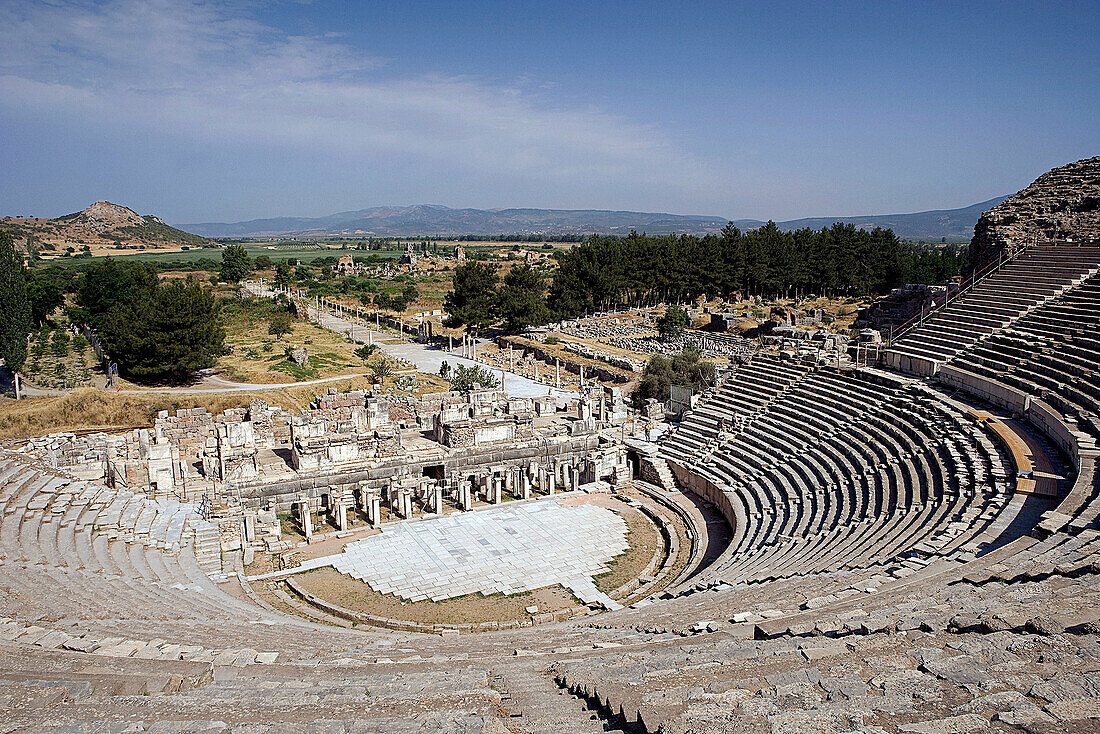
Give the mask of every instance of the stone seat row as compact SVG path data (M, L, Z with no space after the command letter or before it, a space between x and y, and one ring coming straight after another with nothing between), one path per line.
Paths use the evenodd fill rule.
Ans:
M977 341L1004 328L1035 307L1061 294L1097 272L1098 255L1092 251L1097 248L1081 248L1053 245L1034 248L990 276L895 342L889 351L902 355L940 361L951 358Z
M1100 692L1091 662L1095 635L1083 635L1075 646L1056 630L1026 626L1039 612L1070 621L1094 619L1100 609L1100 589L1095 576L1020 582L1015 595L1006 597L1003 584L942 586L910 583L884 607L855 608L835 614L821 610L817 622L792 624L780 619L759 623L756 629L785 629L785 635L753 640L719 630L673 645L656 643L642 653L612 650L559 663L554 670L562 686L598 702L606 712L619 713L619 724L640 731L681 731L701 720L720 720L731 730L841 730L879 724L904 732L1015 730L1005 722L1059 722L1086 728ZM1065 650L1054 667L1040 664L1058 649ZM877 597L860 596L852 601L861 605ZM982 626L968 620L987 620Z
M866 565L918 547L927 553L963 547L1003 510L1006 481L1004 462L988 438L945 404L865 381L819 372L805 379L761 411L745 430L722 443L705 461L683 452L668 455L725 489L734 517L734 537L724 559L707 573L729 581L773 578L775 568L791 573L812 572L819 568Z
M21 457L0 456L0 493L5 511L0 530L0 577L11 592L0 603L8 617L84 620L88 629L110 630L118 628L130 635L146 634L152 639L173 631L209 647L223 646L227 634L260 645L256 623L269 624L286 619L222 592L201 569L190 542L176 550L167 545L113 537L101 528L104 513L109 522L127 515L124 525L136 514L135 529L148 524L151 533L158 521L142 519L143 511L121 513L114 497L95 487L28 466ZM159 524L166 529L178 513ZM194 633L206 627L202 636ZM133 500L128 497L122 510ZM209 629L213 621L219 629Z
M1066 295L1036 309L1018 321L1006 333L994 335L958 355L952 362L959 367L1004 383L1045 400L1061 412L1070 422L1100 438L1100 346L1096 334L1100 324L1100 277L1094 276ZM1052 329L1051 318L1053 313L1074 327L1064 330Z
M710 454L716 447L722 422L725 421L727 431L733 431L741 420L746 420L762 409L779 394L801 379L809 372L808 368L787 364L769 355L757 355L753 360L743 365L722 385L704 395L704 403L684 419L667 445L670 452L682 457Z

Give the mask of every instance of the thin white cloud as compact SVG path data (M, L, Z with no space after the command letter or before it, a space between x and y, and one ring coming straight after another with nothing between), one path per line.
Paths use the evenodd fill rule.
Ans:
M352 49L330 34L315 37L293 36L263 23L246 7L166 0L115 0L108 2L4 3L0 10L0 105L83 115L100 123L146 127L199 141L234 140L360 155L381 153L438 162L482 176L540 176L561 186L580 177L608 182L645 180L649 186L674 190L678 199L691 192L705 192L708 200L724 183L708 164L683 153L657 129L598 109L550 104L544 96L551 84L523 78L510 85L455 75L403 75L395 65Z

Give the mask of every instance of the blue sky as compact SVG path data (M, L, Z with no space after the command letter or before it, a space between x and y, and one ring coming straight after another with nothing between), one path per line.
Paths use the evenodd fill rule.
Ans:
M85 2L3 0L0 4L0 214L56 216L105 198L177 223L290 215L313 216L383 204L437 203L450 206L630 209L765 219L899 212L963 206L1017 190L1051 167L1100 153L1100 14L1097 3L866 3L270 2L192 3L185 0Z

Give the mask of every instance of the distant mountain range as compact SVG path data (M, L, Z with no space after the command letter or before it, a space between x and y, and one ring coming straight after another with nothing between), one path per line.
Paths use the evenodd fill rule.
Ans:
M840 217L821 217L797 219L776 223L782 230L806 228L817 229L829 226L838 221L852 224L859 228L871 229L879 227L892 229L897 236L906 239L931 239L968 240L974 235L974 227L982 213L1000 204L1009 197L1003 196L963 208L944 210L933 210L915 213Z
M180 229L205 237L332 236L364 236L397 237L414 236L626 234L632 229L651 234L685 233L694 234L718 233L730 220L722 217L681 215L625 211L531 209L455 209L438 205L416 205L403 207L378 207L338 213L318 218L281 217L230 223L198 223L178 225ZM809 218L778 222L780 229L820 228L838 221L869 229L879 226L892 228L899 237L913 239L969 239L980 214L1005 200L1005 196L963 208L903 214ZM732 222L742 229L756 228L765 223L757 220L741 219Z

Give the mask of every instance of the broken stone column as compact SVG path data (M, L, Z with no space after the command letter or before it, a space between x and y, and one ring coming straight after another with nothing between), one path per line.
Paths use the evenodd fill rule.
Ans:
M368 520L373 527L379 527L381 523L381 499L379 495L371 493L367 499L367 510Z
M296 503L300 524L304 535L307 540L311 539L313 535L312 518L308 500L301 500Z
M592 409L591 404L587 398L581 398L578 402L578 418L583 421L589 420L592 416Z
M335 515L335 519L337 526L340 531L348 530L347 507L341 499L334 507Z
M365 514L369 514L369 502L372 494L368 488L366 481L360 481L357 490L358 505L356 506Z
M503 480L499 477L494 476L490 478L488 489L488 502L491 504L500 504L502 500L501 491Z
M431 504L433 512L439 514L443 514L444 505L443 504L443 495L442 486L437 483L432 489L432 500Z
M575 466L570 469L570 489L575 491L575 490L579 489L580 483L580 470Z
M529 474L526 472L521 472L520 481L520 499L526 500L530 498L531 486L531 482Z

